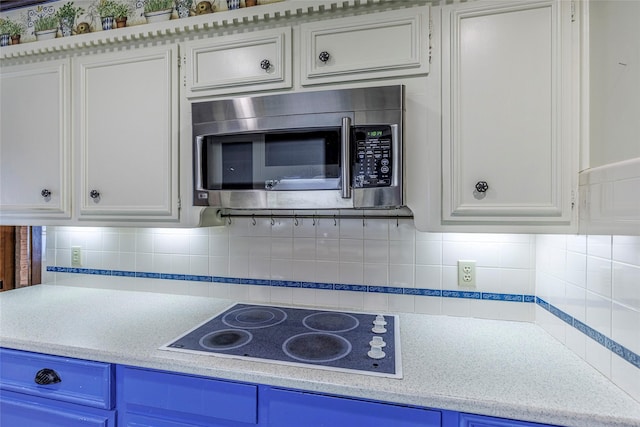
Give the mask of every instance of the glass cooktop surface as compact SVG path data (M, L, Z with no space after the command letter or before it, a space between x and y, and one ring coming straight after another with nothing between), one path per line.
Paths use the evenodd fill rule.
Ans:
M399 338L399 324L397 316L365 313L250 304L236 304L183 334L159 349L164 350L261 361L395 378L402 378Z

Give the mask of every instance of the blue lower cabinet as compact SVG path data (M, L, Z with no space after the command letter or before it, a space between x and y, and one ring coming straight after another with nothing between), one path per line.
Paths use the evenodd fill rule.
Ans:
M258 386L174 373L122 366L116 366L116 379L118 418L118 427L139 427L144 426L157 427L197 426L216 427L245 427L258 425Z
M441 427L441 411L390 404L366 401L294 391L271 388L266 390L260 399L267 399L264 405L267 409L267 427L353 427L357 426L376 427Z
M0 426L5 427L116 427L115 411L102 410L23 394L3 391L0 394Z
M518 421L500 418L497 418L472 414L460 413L459 416L459 427L554 427L547 424L534 423L530 422Z

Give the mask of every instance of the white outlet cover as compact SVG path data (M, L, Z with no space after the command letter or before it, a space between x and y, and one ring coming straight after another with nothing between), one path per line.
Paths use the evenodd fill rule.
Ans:
M475 288L476 284L476 260L458 260L458 286L466 288Z

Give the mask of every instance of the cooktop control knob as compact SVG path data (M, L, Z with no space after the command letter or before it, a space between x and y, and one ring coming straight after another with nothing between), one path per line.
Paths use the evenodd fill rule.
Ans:
M388 323L384 320L384 316L378 314L373 322L374 327L372 328L372 332L377 333L384 333L387 331L385 327L385 325Z
M386 344L381 337L375 335L370 342L371 349L367 354L370 358L375 359L383 359L386 355L382 349Z

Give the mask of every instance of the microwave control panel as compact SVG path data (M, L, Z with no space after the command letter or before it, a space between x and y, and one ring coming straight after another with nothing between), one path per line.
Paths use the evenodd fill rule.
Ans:
M355 147L355 154L352 173L353 175L353 188L366 188L390 186L392 181L393 171L392 134L390 126L356 126L354 134L353 143Z

